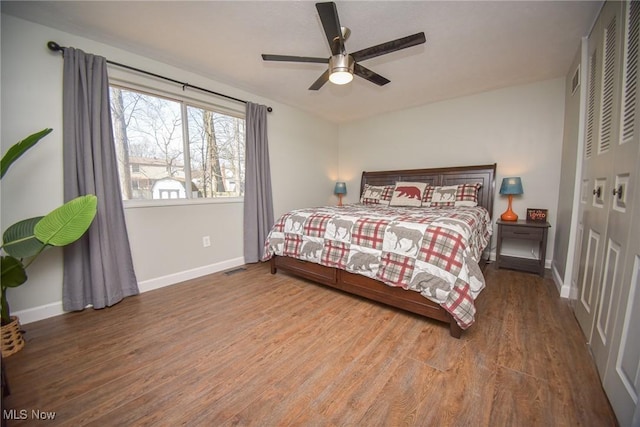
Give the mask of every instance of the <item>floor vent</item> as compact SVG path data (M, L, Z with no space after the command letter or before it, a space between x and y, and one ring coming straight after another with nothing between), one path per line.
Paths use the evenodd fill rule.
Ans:
M246 271L246 268L242 267L238 267L240 268L233 269L225 272L224 274L226 275L230 275L241 272Z

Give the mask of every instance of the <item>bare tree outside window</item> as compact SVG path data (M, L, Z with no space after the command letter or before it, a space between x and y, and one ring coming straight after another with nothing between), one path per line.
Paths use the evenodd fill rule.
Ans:
M116 151L118 160L120 183L124 199L132 199L132 190L131 175L129 155L129 144L126 131L128 120L131 116L125 118L125 112L124 103L122 95L122 90L118 88L111 88L111 93L110 97L112 118L114 130L114 136L116 141ZM136 108L130 108L131 111Z
M202 197L215 197L226 196L239 197L243 195L243 185L237 184L244 181L244 175L239 163L244 164L244 120L239 118L195 107L188 107L191 166L192 180L197 183L202 192Z
M190 105L185 102L146 94L132 90L111 86L111 109L116 149L118 155L120 180L124 199L206 198L229 197L242 197L244 192L244 119L228 115L214 110ZM183 140L188 134L188 141Z

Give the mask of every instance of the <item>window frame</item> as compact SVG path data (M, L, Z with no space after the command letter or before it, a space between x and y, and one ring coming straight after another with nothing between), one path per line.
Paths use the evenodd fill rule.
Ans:
M245 121L245 137L246 135L246 115L244 110L228 102L221 102L210 95L203 93L186 92L185 88L178 88L145 76L132 75L116 72L122 70L116 70L115 77L109 76L109 87L116 87L120 89L138 92L147 95L166 99L180 104L181 111L186 111L187 107L199 108L241 119ZM164 207L187 205L200 205L227 204L244 203L244 196L237 197L188 198L178 199L143 199L122 200L125 209L131 208ZM189 164L188 173L185 167L185 175L190 178L191 173L190 152L185 149L185 166ZM182 127L183 141L189 141L185 137L188 131L188 125L184 122Z

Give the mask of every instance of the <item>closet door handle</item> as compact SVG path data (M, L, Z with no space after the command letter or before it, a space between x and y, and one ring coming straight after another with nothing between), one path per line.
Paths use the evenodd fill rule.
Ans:
M617 195L618 200L621 200L623 196L623 186L621 185L619 185L617 189L614 188L612 192L612 193L615 197Z
M597 195L596 196L599 200L601 197L602 190L601 187L597 187L597 188L593 190L593 195Z

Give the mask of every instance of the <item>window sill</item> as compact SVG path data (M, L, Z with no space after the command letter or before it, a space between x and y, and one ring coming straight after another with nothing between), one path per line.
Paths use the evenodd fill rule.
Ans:
M240 197L230 197L226 198L193 199L151 200L127 200L123 201L124 209L151 208L166 207L195 205L222 204L228 204L243 203L244 199Z

